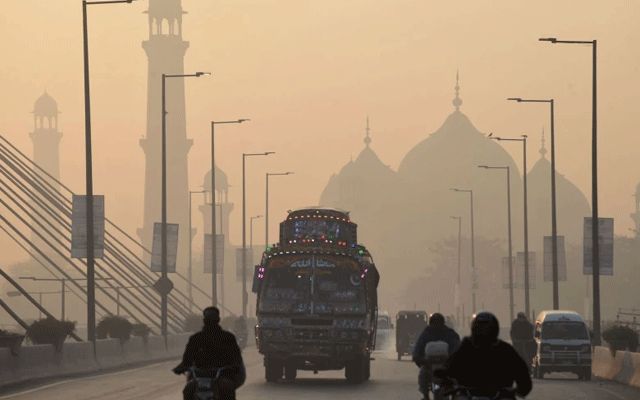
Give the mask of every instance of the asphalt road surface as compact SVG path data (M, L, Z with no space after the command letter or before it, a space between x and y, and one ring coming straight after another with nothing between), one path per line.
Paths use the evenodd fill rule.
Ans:
M365 399L421 399L417 388L417 368L407 356L401 361L397 361L396 354L390 351L375 352L370 381L357 385L348 384L344 378L344 371L319 372L316 376L311 372L299 371L297 380L288 382L268 383L264 380L264 369L261 357L253 347L243 352L248 374L247 383L238 391L238 400L264 399L284 400ZM47 383L7 393L0 394L0 400L175 400L182 399L181 391L185 381L184 377L175 375L169 370L177 364L177 362L165 362L134 369L93 376ZM554 399L569 400L573 399L596 400L640 400L640 389L630 387L614 382L598 380L578 381L574 374L548 374L544 380L534 380L534 389L527 399L544 400Z

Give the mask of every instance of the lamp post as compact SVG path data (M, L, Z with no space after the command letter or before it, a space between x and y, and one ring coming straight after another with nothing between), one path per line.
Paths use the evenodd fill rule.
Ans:
M524 262L524 277L525 309L525 313L528 317L530 314L530 293L529 288L530 284L529 279L529 262L528 239L528 219L527 196L527 158L526 156L527 152L526 148L527 136L523 134L521 139L513 138L509 138L493 137L491 138L500 141L519 141L523 143L523 162L524 200L524 251L525 255Z
M65 320L65 299L66 285L66 281L81 281L88 280L88 278L76 278L72 279L62 278L39 278L31 276L32 277L18 277L23 280L42 281L56 281L61 282L61 292L47 292L47 294L54 293L61 293L61 321ZM94 280L110 280L114 278L94 278ZM44 293L43 291L38 293ZM87 288L88 291L88 285Z
M263 217L262 215L256 215L258 216L250 217L250 247L249 245L250 251L253 251L253 220L256 219Z
M474 235L474 220L473 197L473 190L469 190L453 188L449 190L457 192L464 192L470 194L470 202L471 206L470 210L471 242L471 250L472 272L472 311L474 315L476 312L476 291L478 287L477 278L477 272L475 268L475 258Z
M509 285L510 307L510 320L513 321L514 319L514 306L513 283L512 246L511 223L511 212L510 189L510 166L489 166L483 165L478 168L491 169L506 169L507 173L507 197L508 205L507 209L508 217L508 246L509 268Z
M554 99L535 99L509 98L507 99L510 100L520 102L543 103L550 103L550 127L551 135L550 139L551 145L551 182L552 236L552 270L553 292L553 309L558 311L559 307L558 259L557 236L557 218L556 195L556 179L555 156L554 114Z
M540 41L547 41L552 43L571 44L591 44L593 49L592 74L592 224L593 228L592 232L593 242L592 262L593 280L593 317L594 345L601 345L600 299L599 278L600 269L598 230L599 223L598 214L597 170L597 41L564 41L553 38L541 38Z
M87 2L83 0L83 38L84 72L84 94L85 116L86 190L86 207L87 267L87 328L88 340L95 343L95 278L93 215L94 215L93 204L92 155L91 134L90 93L88 42L87 11L87 5L126 3L131 3L136 0L122 0L100 1Z
M246 319L247 315L246 311L248 294L246 290L247 277L246 274L246 219L246 170L245 166L246 157L253 156L267 156L271 154L275 154L275 152L266 152L262 153L243 153L242 172L243 177L242 180L242 233L243 240L242 263L242 275L243 279L242 286L242 316Z
M269 247L269 226L268 222L269 222L268 218L269 214L269 176L284 176L293 174L293 172L286 172L284 173L266 173L266 194L265 217L265 247Z
M175 78L198 77L211 74L207 72L197 72L194 74L162 74L162 165L162 198L161 211L162 215L161 230L161 266L162 280L168 282L167 259L167 234L166 230L167 218L167 198L166 194L167 190L166 173L166 81L167 78ZM168 291L164 291L161 295L161 335L165 337L165 343L167 337Z
M191 313L193 308L192 281L192 194L198 194L198 193L206 195L207 191L203 190L201 191L189 191L189 252L188 275L188 280L189 284L188 293L189 303L188 308Z
M212 218L211 222L212 242L212 290L212 304L215 308L217 305L217 265L216 232L216 213L215 206L216 200L215 177L215 132L214 128L216 124L226 124L237 123L239 124L246 121L251 121L248 119L237 119L239 120L221 121L211 121L211 184L212 206Z
M42 296L46 294L57 294L61 292L57 291L52 291L46 292L40 291L38 292L28 292L29 295L33 295L38 294L39 296L39 305L42 306ZM22 293L18 291L10 291L8 292L7 293L8 297L17 297L22 295ZM42 317L42 312L43 311L39 310L39 319L43 318Z
M461 267L461 224L462 216L452 216L449 218L458 220L459 229L458 232L458 263L457 280L455 288L456 306L456 319L458 324L460 324L460 289Z
M114 289L116 292L116 303L117 311L116 315L120 317L120 289L141 288L150 287L147 285L140 285L136 286L123 286L105 287L102 289Z

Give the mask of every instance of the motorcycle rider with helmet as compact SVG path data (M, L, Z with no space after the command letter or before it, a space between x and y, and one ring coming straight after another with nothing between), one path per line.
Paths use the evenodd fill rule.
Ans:
M499 324L497 319L492 313L484 311L474 315L471 330L471 337L465 337L457 351L447 360L443 369L435 372L435 375L444 379L453 378L462 386L473 388L472 395L493 397L497 391L504 388L512 388L509 394L514 398L516 394L524 398L532 390L532 382L525 362L511 345L499 339ZM511 387L515 381L517 385L515 389Z
M223 330L219 324L220 320L220 314L217 307L208 307L203 311L204 319L204 325L201 331L190 337L184 353L182 362L172 370L178 375L186 372L190 367L194 366L199 369L205 370L213 368L231 367L222 371L219 378L216 382L220 395L220 400L235 400L235 391L245 383L246 373L240 349L233 334ZM195 380L191 379L187 383L183 391L184 400L193 400L197 386Z
M420 369L418 377L419 383L419 391L423 394L425 399L428 399L428 395L431 379L431 368L425 360L425 347L429 342L442 341L447 343L449 355L453 354L460 344L460 336L453 330L445 325L445 317L439 313L432 313L429 318L428 325L423 331L416 343L413 351L412 358L414 362Z

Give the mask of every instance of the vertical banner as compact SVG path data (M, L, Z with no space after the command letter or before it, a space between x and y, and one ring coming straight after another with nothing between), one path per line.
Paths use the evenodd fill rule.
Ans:
M87 208L86 195L73 195L72 202L72 229L71 258L87 258L87 221L86 216ZM104 195L93 195L93 208L94 258L103 258L104 254L105 208L104 199Z
M524 272L525 266L525 252L518 252L516 258L516 271L515 288L520 289L525 289L525 276ZM536 252L529 252L529 289L535 289L536 265Z
M253 263L253 253L250 248L246 248L246 262L245 267L247 279L248 283L252 279L252 275L254 270ZM236 248L236 282L243 282L242 261L242 248Z
M599 275L613 276L613 243L614 239L613 226L613 218L598 218L598 230L599 256L600 262ZM584 256L583 275L593 275L593 237L592 232L593 226L591 217L585 217L584 222Z
M224 268L224 234L216 234L216 270L218 274L223 274ZM212 258L212 234L205 234L204 251L204 273L211 273L213 265Z
M167 243L167 273L176 273L176 264L178 245L178 224L172 224L166 223ZM162 272L162 223L156 222L154 226L151 265L151 271L156 272Z
M502 276L503 288L505 289L509 289L510 287L509 270L509 257L502 257ZM515 257L512 257L512 266L515 266ZM515 285L515 279L516 277L514 273L513 278L514 282L513 282Z
M553 258L552 245L553 243L552 236L545 236L544 239L544 282L553 282ZM557 248L558 256L557 260L558 264L558 281L566 281L566 258L565 251L564 236L557 236Z

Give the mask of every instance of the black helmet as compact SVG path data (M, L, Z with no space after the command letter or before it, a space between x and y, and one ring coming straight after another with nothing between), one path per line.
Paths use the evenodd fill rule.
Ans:
M471 336L473 344L477 347L485 346L489 346L496 342L499 334L499 323L497 318L490 312L484 311L474 315L471 327Z
M429 317L429 326L442 327L445 325L445 319L443 315L439 313L431 313Z

